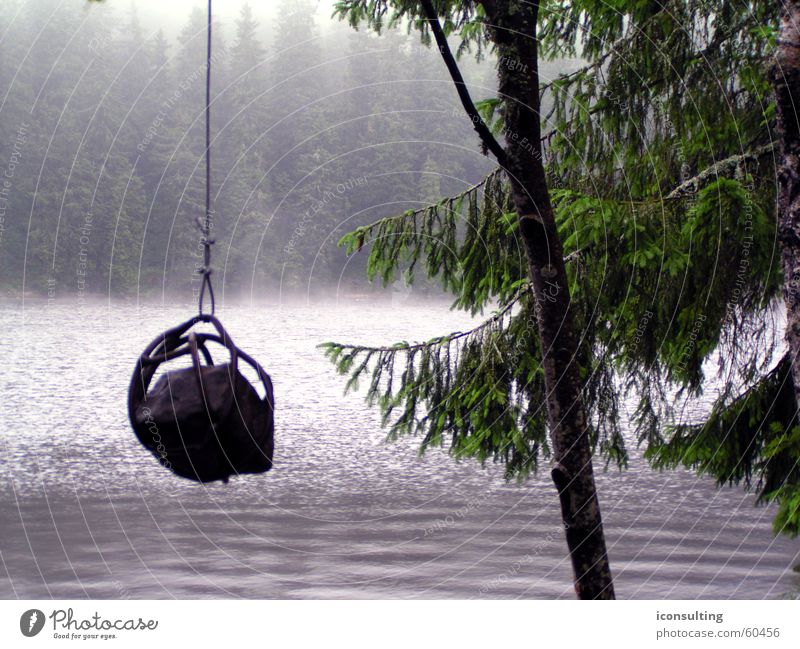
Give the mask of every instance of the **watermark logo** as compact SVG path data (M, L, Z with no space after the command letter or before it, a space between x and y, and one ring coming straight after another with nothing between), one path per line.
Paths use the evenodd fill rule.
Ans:
M40 609L31 609L26 611L21 615L20 622L20 629L23 635L27 637L31 637L35 636L43 629L45 622L45 615Z

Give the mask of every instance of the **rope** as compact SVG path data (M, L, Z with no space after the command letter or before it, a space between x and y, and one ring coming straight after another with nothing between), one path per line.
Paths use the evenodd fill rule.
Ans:
M211 278L211 246L215 243L211 236L213 211L211 207L211 160L210 137L210 111L211 77L212 25L212 0L208 0L207 29L206 85L205 112L205 217L202 224L198 221L198 226L202 234L202 240L204 248L203 265L198 271L202 276L202 282L199 296L198 307L200 316L204 316L204 301L206 290L208 291L212 316L215 312L215 301Z

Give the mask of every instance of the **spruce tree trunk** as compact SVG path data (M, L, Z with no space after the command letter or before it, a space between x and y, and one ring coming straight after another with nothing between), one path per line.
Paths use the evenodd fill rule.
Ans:
M530 275L535 295L538 327L543 354L549 425L555 462L552 475L559 493L567 540L574 572L576 593L580 599L614 599L614 593L593 472L587 415L581 399L582 384L577 354L578 346L563 253L548 192L540 141L539 87L536 30L539 1L513 0L489 0L483 2L494 41L497 45L499 91L504 103L506 169L511 183L514 201L527 254Z
M782 246L783 291L787 314L786 337L792 362L792 373L796 402L800 406L800 117L800 19L800 0L783 0L781 4L783 9L775 65L773 69L773 83L775 88L780 155L778 166L778 185L777 214L779 233Z

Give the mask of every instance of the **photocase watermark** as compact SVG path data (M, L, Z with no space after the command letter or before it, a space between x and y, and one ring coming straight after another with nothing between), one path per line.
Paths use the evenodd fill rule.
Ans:
M654 316L653 312L649 310L646 310L640 319L634 332L632 347L634 349L638 348L644 338L648 325Z
M693 327L686 342L683 347L681 359L678 364L678 367L684 372L688 366L688 360L695 350L697 338L699 334L703 324L707 318L704 314L699 314L695 320Z
M22 614L20 618L20 630L23 635L27 637L34 637L43 629L45 622L45 614L40 609L29 609Z
M503 67L512 72L520 72L524 74L528 72L528 65L515 57L503 56L498 59L497 67L499 68Z
M516 561L506 570L492 580L481 585L478 591L479 595L483 596L499 588L509 580L521 573L524 567L531 565L536 557L547 547L555 541L557 536L562 535L565 528L563 523L556 527L552 528L531 550Z
M530 157L538 160L542 159L541 145L539 141L529 139L527 136L522 136L508 125L504 123L499 132L505 139L507 145L515 145ZM459 106L454 106L451 112L452 117L460 117L465 114L463 109ZM477 115L467 115L475 125L479 124L482 120L481 116Z
M747 281L747 274L751 267L751 254L755 239L753 235L754 225L754 210L752 202L752 196L755 190L753 181L743 184L745 190L744 221L742 228L742 233L737 234L737 240L741 245L741 255L730 299L726 307L726 324L730 322L741 299L743 289Z
M56 279L53 275L47 277L47 300L45 306L46 310L52 307L55 301L56 295Z
M88 265L88 249L91 239L91 233L93 225L93 213L88 210L84 216L84 221L78 231L80 236L79 241L80 247L78 253L78 258L76 268L77 299L79 309L84 306L86 299L86 281Z
M95 32L88 42L88 49L96 57L101 56L114 41L114 37L112 33L108 32Z
M0 184L0 242L1 244L4 236L6 214L8 209L9 199L12 187L16 169L22 158L24 145L27 140L28 132L30 125L26 122L22 121L18 125L11 148L9 156Z
M122 583L119 579L112 579L111 582L117 590L119 594L119 599L133 599L133 595L126 585Z
M432 54L445 55L449 49L434 43L427 44L420 42L414 43L401 43L396 46L394 50L407 55L416 56ZM500 56L497 61L497 67L506 69L513 72L527 73L529 69L529 65L516 57L506 56Z
M158 455L159 463L166 468L171 469L171 464L167 458L167 451L162 441L158 426L153 417L150 409L145 407L142 411L145 417L145 424L150 432L155 449Z
M623 96L621 96L613 90L607 88L603 96L603 97L609 101L621 112L626 112L628 108L628 104L627 99Z
M66 609L55 609L47 616L41 609L29 609L20 616L20 632L27 637L37 636L44 628L48 618L52 625L52 637L56 639L79 640L90 640L94 639L107 640L117 638L117 632L136 631L153 631L157 629L160 621L141 617L122 619L123 618L108 619L96 612L88 618L78 618L72 608Z
M14 140L12 144L10 155L4 173L4 178L11 179L14 177L15 171L23 155L23 146L27 140L29 124L23 121L19 125L15 133Z
M324 191L321 198L315 199L311 207L305 211L301 219L292 233L289 240L284 248L284 252L288 255L293 253L298 243L307 233L309 224L315 216L331 203L340 198L349 191L357 187L362 187L366 185L368 181L367 176L363 175L345 180Z
M185 93L200 79L204 78L206 68L206 64L198 66L182 79L173 90L173 92L160 104L158 112L145 131L145 135L137 145L137 150L141 153L145 153L152 141L158 133L164 122L176 104L178 104ZM223 48L217 51L212 55L211 60L212 65L227 55L227 50Z
M529 311L525 319L523 328L521 335L515 336L509 355L508 362L508 367L515 367L518 363L521 357L529 353L530 347L530 336L538 337L538 319L539 311L538 300L534 295L533 300L533 309ZM532 293L532 289L528 287L528 290Z
M461 507L438 519L433 523L424 528L422 537L426 538L438 533L442 533L455 525L457 521L464 519L467 515L485 506L487 502L493 494L493 490L484 491L480 496L471 498Z

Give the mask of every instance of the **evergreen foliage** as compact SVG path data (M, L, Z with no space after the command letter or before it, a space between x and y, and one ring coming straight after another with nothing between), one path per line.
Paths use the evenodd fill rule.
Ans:
M785 361L775 366L781 349L777 321L781 280L776 246L773 132L774 109L768 83L769 59L777 22L777 6L739 2L681 0L653 3L554 2L544 3L540 15L541 53L545 58L584 56L586 64L543 85L543 142L553 205L567 257L573 303L579 327L585 404L591 416L595 449L611 463L626 464L625 439L646 445L646 455L660 468L690 466L727 484L758 485L760 501L779 501L775 530L795 534L800 531L797 406L787 385ZM508 476L526 477L548 453L541 379L541 353L531 321L537 305L526 290L527 269L504 177L497 170L469 191L352 231L341 240L350 254L370 245L368 274L389 283L399 272L435 277L454 298L453 307L476 313L495 306L495 315L471 332L380 348L326 342L325 351L354 388L360 376L371 376L368 402L379 405L392 434L419 433L423 448L447 442L455 455L503 461ZM336 9L354 25L365 22L376 30L404 22L430 40L417 1L341 0ZM479 3L437 2L448 33L465 49L475 45L481 55L491 48ZM701 422L681 419L685 402L702 394L713 378L712 410ZM502 96L482 101L478 108L496 133L504 131ZM623 437L619 413L628 394L638 401L629 436Z

